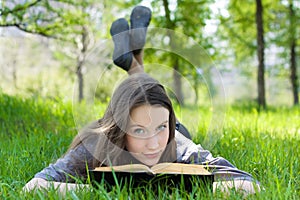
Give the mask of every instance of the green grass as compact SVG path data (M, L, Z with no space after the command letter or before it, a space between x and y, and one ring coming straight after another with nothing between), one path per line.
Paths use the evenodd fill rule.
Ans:
M144 190L128 190L124 188L115 188L111 191L107 191L103 188L68 192L66 197L59 196L54 189L32 193L21 194L21 189L36 173L61 156L67 149L78 128L74 121L71 102L62 102L58 100L32 99L24 99L20 97L0 94L0 184L0 199L112 199L199 199L223 198L222 193L205 193L199 187L195 187L191 193L184 192L177 189L168 190L161 188L155 194L149 187ZM214 156L223 156L239 168L253 174L256 179L260 181L265 190L255 196L249 196L248 199L300 199L300 165L299 160L300 150L300 108L273 107L259 113L253 106L245 105L227 106L223 126L216 130L221 136L211 150ZM181 120L187 127L191 127L194 141L201 143L205 137L210 123L211 109L207 107L199 108L187 107L178 112ZM98 104L92 110L99 110L99 117L106 105ZM229 199L242 199L241 195L233 191ZM89 113L85 113L81 118L86 118ZM196 118L200 123L194 123Z

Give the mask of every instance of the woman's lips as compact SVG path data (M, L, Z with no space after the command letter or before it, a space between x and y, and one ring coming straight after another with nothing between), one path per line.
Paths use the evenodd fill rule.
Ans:
M152 159L158 157L160 153L161 152L157 152L155 153L144 153L145 157Z

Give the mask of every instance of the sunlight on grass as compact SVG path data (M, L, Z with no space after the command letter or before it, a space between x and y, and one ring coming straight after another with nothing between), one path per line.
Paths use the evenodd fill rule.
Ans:
M261 183L265 190L249 199L298 199L300 195L300 167L299 158L300 134L299 130L300 108L272 107L265 111L258 112L254 107L228 105L223 125L219 130L222 136L218 140L216 144L211 151L215 156L223 156L239 168L250 173ZM31 179L36 173L64 154L76 133L77 126L73 119L72 103L61 102L57 100L37 99L25 99L21 97L0 94L0 151L1 155L0 160L2 164L0 168L0 199L61 199L55 190L43 191L21 195L21 189L27 181ZM144 190L127 190L123 188L107 192L105 188L97 189L93 188L87 191L78 191L68 192L65 198L70 199L129 199L176 199L199 199L224 198L221 193L211 194L202 192L200 187L195 187L190 194L179 189L168 191L162 188L155 192L148 188ZM174 107L179 116L179 120L191 131L194 141L198 143L202 142L211 122L211 108L203 106L198 108L191 106L180 108ZM94 121L102 115L107 104L96 103L92 109L79 117ZM242 199L241 195L233 192L229 199Z

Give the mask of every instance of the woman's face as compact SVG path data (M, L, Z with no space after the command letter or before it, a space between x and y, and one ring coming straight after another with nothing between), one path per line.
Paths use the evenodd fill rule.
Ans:
M129 125L127 129L126 140L126 146L127 150L131 153L131 155L141 162L149 166L157 164L167 145L169 137L169 113L168 109L160 106L143 105L133 109L130 114L130 120Z

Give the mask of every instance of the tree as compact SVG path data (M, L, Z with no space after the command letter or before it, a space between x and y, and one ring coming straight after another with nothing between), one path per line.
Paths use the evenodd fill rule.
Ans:
M256 9L251 1L243 1L231 0L228 7L229 16L221 17L221 32L223 37L229 41L229 44L235 52L235 58L240 67L243 63L247 63L249 69L249 63L243 61L251 59L256 51L259 65L257 74L258 102L260 106L263 106L265 100L263 96L264 92L263 86L264 80L263 73L273 71L276 76L282 75L287 76L287 63L289 63L289 78L292 86L293 100L294 104L297 102L299 86L299 82L297 74L297 40L299 37L299 27L296 22L300 20L298 15L299 7L292 0L286 1L277 0L273 1L268 0L256 2ZM264 48L271 50L276 49L277 59L275 65L273 62L271 67L267 67L263 64L265 55L263 49ZM260 16L259 11L267 10ZM254 22L253 18L254 14L256 17ZM262 21L263 25L259 25ZM255 32L252 30L258 30Z
M82 45L79 45L81 54L77 56L76 75L77 73L79 84L79 101L83 100L83 85L82 66L84 63L84 55L87 51L88 39L87 27L86 27L88 15L83 8L90 4L92 1L78 1L68 0L70 1L62 0L58 1L48 0L31 0L24 3L20 1L3 1L1 7L1 14L0 27L15 27L24 32L39 35L45 37L59 40L61 42L74 43L74 44L78 43L77 36L81 37L80 41Z
M256 17L257 37L257 49L258 67L257 79L258 89L258 103L260 107L266 108L265 89L265 74L264 55L265 46L264 37L263 18L263 8L261 0L256 0Z
M219 33L222 37L228 41L228 45L231 46L234 52L235 62L240 66L246 65L246 69L250 70L249 69L250 63L245 63L244 61L250 58L254 57L256 51L257 53L258 66L257 69L257 87L258 93L257 98L257 102L259 106L264 108L266 107L265 92L265 74L264 57L265 41L264 36L265 30L265 26L263 22L264 15L263 10L263 6L260 0L257 0L255 5L253 2L245 1L231 0L228 5L228 9L229 15L220 17L221 25L219 28Z
M300 20L299 11L299 6L297 7L293 0L286 1L282 1L278 0L273 2L271 7L270 12L272 16L268 25L272 31L272 38L271 42L277 46L278 48L283 49L278 53L278 57L281 58L280 62L276 62L282 67L280 69L282 74L283 74L289 78L291 85L291 89L293 97L293 101L294 105L299 104L299 96L298 92L299 88L299 84L297 68L297 40L299 37L299 25L296 23ZM287 70L289 67L289 71Z
M58 1L52 0L33 0L22 2L24 1L2 1L0 12L1 14L0 27L17 27L18 29L29 33L36 34L50 38L53 38L63 40L68 40L67 34L71 34L78 33L78 25L84 24L85 20L84 14L78 9L78 5L84 4L84 1L68 0L62 0Z
M83 76L82 69L85 61L85 57L88 49L89 44L89 40L88 38L89 34L88 29L84 24L82 27L81 41L80 39L81 46L80 44L79 49L79 54L77 55L77 59L76 72L78 80L78 88L79 94L78 98L79 102L83 100L84 97L83 92L83 84L84 84L83 80Z
M173 86L174 88L178 103L179 103L182 105L184 105L184 99L182 89L181 79L179 73L179 61L177 56L172 55L171 57L173 69L174 86ZM169 8L169 4L168 0L163 0L164 10L165 10L166 24L166 28L169 29L174 30L175 28L175 22L171 20L170 12ZM172 34L169 34L170 42L171 46L172 44L171 49L174 49L175 44L173 44L177 41L174 41L174 37L172 37Z
M176 34L172 33L176 31L180 32L191 38L200 45L205 48L207 47L207 38L205 38L203 32L203 28L205 25L205 20L210 19L211 11L209 7L213 1L200 1L195 2L178 0L174 1L163 0L161 1L152 1L152 5L153 9L156 14L155 18L153 18L153 24L159 27L163 27L168 29L167 35L170 47L174 51L168 54L168 59L163 60L165 61L168 60L173 69L173 88L175 92L177 101L182 105L184 105L184 98L183 94L182 87L181 75L184 74L184 71L191 70L190 73L192 73L196 76L196 68L202 66L195 66L191 69L188 64L184 64L181 59L179 55L171 54L181 48L184 49L188 49L188 46L193 47L191 46L195 44L190 44L189 41L182 41L182 38L176 38ZM162 16L158 14L163 13Z
M289 6L288 4L289 10L289 22L290 20L288 31L289 29L290 36L289 40L290 50L290 79L292 87L293 99L294 106L299 104L299 98L298 91L299 85L297 72L296 55L296 35L297 21L297 17L295 13L295 10L294 5L292 0L289 0ZM300 20L299 17L298 20Z

